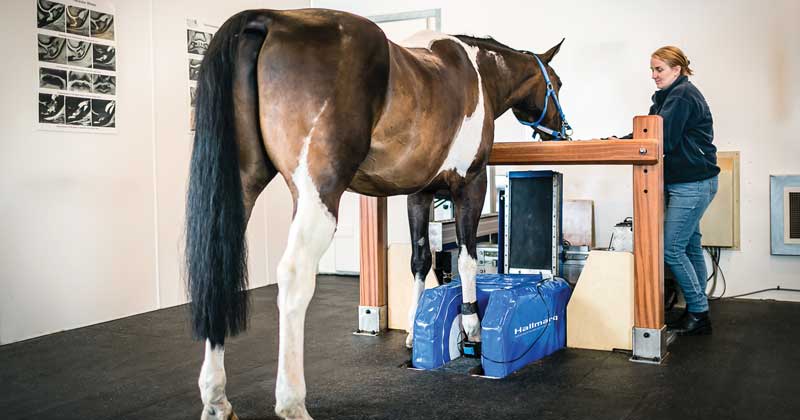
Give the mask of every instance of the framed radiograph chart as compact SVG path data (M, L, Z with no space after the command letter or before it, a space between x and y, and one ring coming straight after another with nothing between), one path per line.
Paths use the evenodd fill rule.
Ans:
M215 32L218 30L219 26L205 23L198 19L187 18L186 46L188 73L188 103L190 111L189 118L189 129L191 133L194 129L195 125L195 105L197 86L201 63Z
M117 78L117 66L114 3L109 0L35 0L37 9L37 36L38 59L37 63L38 81L36 85L38 109L36 125L39 129L65 131L106 132L116 132Z

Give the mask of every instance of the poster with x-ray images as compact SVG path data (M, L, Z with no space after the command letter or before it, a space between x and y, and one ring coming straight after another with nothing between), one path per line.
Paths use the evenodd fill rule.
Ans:
M186 45L188 76L188 103L190 112L189 117L189 129L193 132L195 125L195 106L197 87L197 83L200 71L200 65L213 37L214 33L218 30L219 26L206 23L198 19L187 18L187 41Z
M31 0L37 7L37 31L36 38L38 53L36 94L38 109L36 125L40 129L63 131L116 132L117 82L117 66L114 3L109 0Z

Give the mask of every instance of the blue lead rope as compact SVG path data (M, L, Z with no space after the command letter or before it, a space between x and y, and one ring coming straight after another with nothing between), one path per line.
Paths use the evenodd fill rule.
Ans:
M548 74L544 66L539 57L534 54L545 80L547 88L544 104L544 109L541 115L537 121L533 123L517 119L522 124L534 128L532 136L535 140L536 134L536 129L554 137L557 140L571 140L572 128L567 121L564 113L554 90ZM560 130L556 131L540 124L546 114L550 97L553 100L561 118L562 122Z

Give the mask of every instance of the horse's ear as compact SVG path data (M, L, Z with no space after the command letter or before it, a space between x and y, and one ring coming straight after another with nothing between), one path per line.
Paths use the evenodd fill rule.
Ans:
M553 58L559 51L561 46L566 38L562 38L562 40L556 45L543 54L539 55L539 58L546 64L550 62Z

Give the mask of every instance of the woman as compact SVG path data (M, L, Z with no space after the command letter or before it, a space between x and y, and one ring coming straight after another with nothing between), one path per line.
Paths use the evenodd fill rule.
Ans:
M664 261L674 275L683 292L688 309L679 320L667 326L680 335L710 334L712 330L709 316L706 289L707 271L701 245L700 219L716 193L718 185L717 176L720 170L717 165L716 148L713 144L713 124L711 112L702 94L687 78L694 73L689 67L689 61L679 47L667 46L658 49L651 56L650 67L657 89L652 98L653 104L650 109L649 115L659 115L663 118L664 156L664 176L666 203L664 238Z

